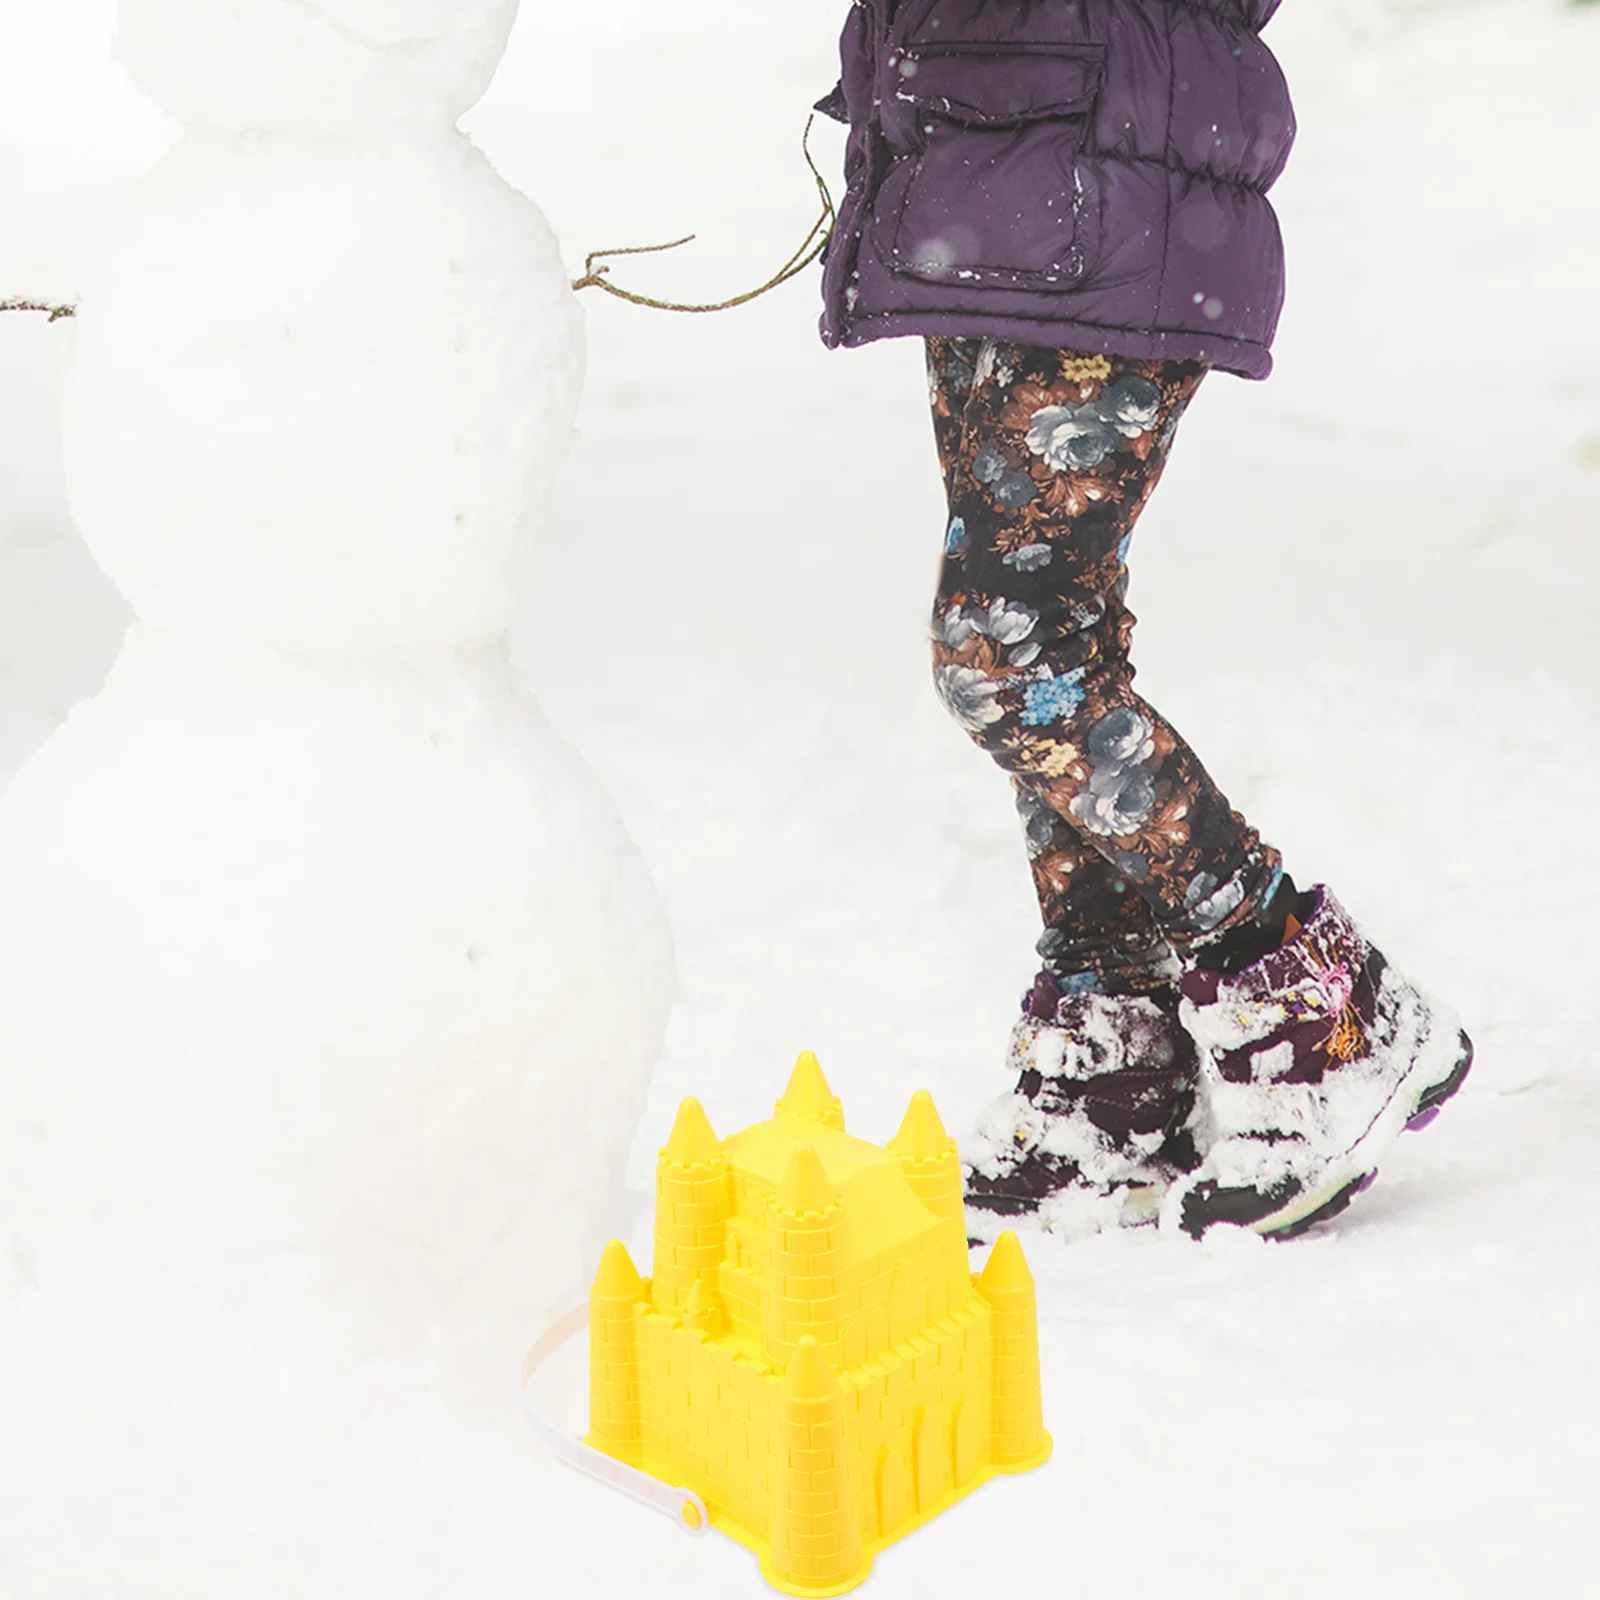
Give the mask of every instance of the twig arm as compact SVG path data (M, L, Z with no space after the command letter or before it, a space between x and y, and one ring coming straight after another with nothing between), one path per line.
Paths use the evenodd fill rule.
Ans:
M13 312L22 312L44 314L51 323L61 320L74 318L77 313L77 306L70 304L53 304L17 297L0 300L0 313Z
M592 251L586 258L584 275L573 282L574 290L594 288L635 305L666 311L696 314L714 313L744 305L774 290L802 272L823 254L836 221L836 210L829 189L809 150L809 136L814 118L807 122L802 144L803 155L816 183L823 211L801 245L775 275L758 288L723 301L709 304L692 304L669 302L628 291L609 281L606 258L659 253L681 247L696 238L693 234L665 244Z

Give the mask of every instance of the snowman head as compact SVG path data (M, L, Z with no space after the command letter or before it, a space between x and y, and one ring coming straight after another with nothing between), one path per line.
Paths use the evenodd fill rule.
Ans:
M134 78L169 114L187 123L226 129L282 127L309 132L329 132L413 119L452 122L484 94L503 53L520 0L119 0L120 57Z

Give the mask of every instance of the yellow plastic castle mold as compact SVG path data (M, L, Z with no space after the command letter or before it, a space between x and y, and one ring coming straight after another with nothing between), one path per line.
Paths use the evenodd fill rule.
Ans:
M1046 1461L1052 1446L1042 1421L1034 1282L1015 1234L1002 1233L981 1276L969 1272L959 1158L929 1095L919 1091L887 1148L854 1138L813 1054L802 1054L773 1118L719 1141L698 1101L686 1098L658 1162L653 1276L643 1280L619 1241L605 1251L591 1294L591 1445L661 1480L698 1492L715 1526L757 1553L769 1583L788 1594L841 1595L866 1579L875 1555L998 1473L1026 1471Z

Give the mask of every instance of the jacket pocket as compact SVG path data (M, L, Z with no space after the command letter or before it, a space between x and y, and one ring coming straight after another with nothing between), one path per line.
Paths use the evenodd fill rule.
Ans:
M904 131L905 144L885 176L878 199L879 239L894 272L928 281L1026 289L1062 289L1082 278L1093 255L1096 206L1091 204L1078 163L1104 70L1104 48L1088 44L908 44L890 53L885 65L894 87L895 113L884 118Z

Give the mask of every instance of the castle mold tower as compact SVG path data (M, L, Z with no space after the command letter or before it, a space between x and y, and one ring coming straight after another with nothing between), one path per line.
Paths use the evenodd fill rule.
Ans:
M694 1290L722 1259L725 1246L725 1226L732 1211L732 1183L728 1161L700 1103L692 1097L682 1101L670 1138L658 1157L656 1190L657 1220L652 1283L654 1302L663 1309L683 1313Z
M1029 1470L1047 1459L1052 1445L1042 1423L1035 1286L1015 1234L1002 1234L981 1276L968 1268L959 1158L929 1095L919 1091L886 1149L851 1136L815 1057L804 1055L771 1119L719 1141L696 1100L685 1100L658 1165L657 1282L640 1280L620 1242L606 1248L591 1302L591 1445L703 1498L713 1524L757 1553L772 1585L795 1595L839 1595L864 1580L876 1554L997 1474Z

